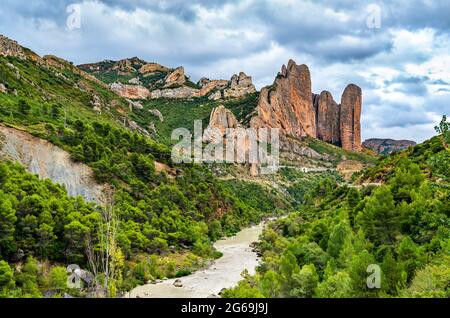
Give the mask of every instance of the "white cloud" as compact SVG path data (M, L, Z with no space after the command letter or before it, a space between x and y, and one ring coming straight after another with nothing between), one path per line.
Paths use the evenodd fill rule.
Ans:
M316 1L284 0L216 0L124 1L120 0L96 1L82 0L82 29L70 31L65 24L66 6L74 0L64 0L50 4L45 1L3 0L0 12L0 27L6 34L41 54L51 53L80 64L106 59L117 59L136 56L173 67L183 65L194 80L204 76L211 78L230 78L233 73L243 71L252 76L258 88L272 83L281 66L291 58L310 67L314 91L330 90L338 103L343 90L348 83L355 83L363 88L363 137L411 138L420 141L434 134L432 121L439 122L439 116L449 112L450 96L450 47L448 10L449 4L438 1L402 0L400 4L394 5L387 1L379 0L383 15L381 29L368 29L365 22L367 5L374 1L320 0Z

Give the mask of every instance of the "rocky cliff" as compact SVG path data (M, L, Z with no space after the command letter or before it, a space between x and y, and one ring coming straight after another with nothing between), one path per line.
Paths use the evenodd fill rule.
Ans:
M340 120L340 124L341 144L344 149L357 152L361 150L361 130L360 121L362 102L362 89L353 84L349 84L345 89L341 99Z
M339 105L335 102L330 92L324 91L319 95L314 94L313 98L314 102L314 107L316 111L316 122L317 138L332 144L336 145L340 145L341 140L340 129L340 109Z
M379 139L374 138L372 139L365 140L362 144L363 147L367 148L376 152L379 154L384 154L386 155L406 149L411 146L415 146L416 142L408 140Z
M86 200L100 203L104 202L104 197L103 193L105 186L96 183L92 169L84 164L73 162L68 153L48 142L16 129L0 126L0 159L16 161L22 164L31 172L36 174L43 179L49 179L56 183L64 185L70 196L81 196Z
M306 65L297 65L294 61L290 60L287 67L283 66L281 71L276 78L272 86L263 88L260 93L259 101L256 112L258 114L252 118L250 122L251 127L256 128L264 127L275 128L280 128L282 133L298 138L309 136L316 137L316 124L315 111L313 105L311 86L311 79L309 70Z
M362 101L362 91L358 86L351 84L345 89L341 99L341 105L336 104L330 92L325 91L318 95L312 93L310 72L306 65L297 65L294 61L290 60L287 67L283 65L272 86L266 87L261 90L254 117L250 121L250 126L254 128L266 127L273 128L280 128L283 135L299 138L310 136L340 146L349 151L357 152L361 151L361 132L360 121Z

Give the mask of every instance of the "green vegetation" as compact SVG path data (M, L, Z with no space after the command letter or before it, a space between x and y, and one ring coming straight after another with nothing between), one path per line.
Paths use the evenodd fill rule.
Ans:
M441 135L408 151L381 160L377 167L367 170L366 175L376 171L392 171L384 174L385 184L379 187L364 187L360 188L340 186L332 179L324 179L312 188L298 212L292 213L287 217L271 223L263 234L259 247L264 259L255 276L244 275L244 279L236 287L226 291L223 297L419 297L450 297L450 199L447 168L445 173L435 165L436 161L448 154L448 125L445 118L437 130ZM372 264L378 265L381 270L380 288L367 288L367 279L371 272L367 267ZM390 166L394 159L396 163Z
M335 164L339 163L344 158L347 160L355 160L364 163L369 163L371 164L376 162L376 157L366 153L362 152L358 153L359 152L350 152L343 149L339 147L327 143L315 138L307 137L305 140L307 145L311 148L316 151L320 154L325 154L329 156L329 160Z
M212 110L220 105L223 105L230 110L237 116L238 120L248 121L248 115L254 108L257 97L256 93L239 99L233 99L222 101L211 101L206 97L196 98L188 100L161 99L149 100L143 102L144 109L140 110L136 110L129 116L142 127L148 127L150 123L154 123L156 130L156 140L167 145L174 145L177 141L171 140L172 131L177 128L187 128L192 134L194 131L194 120L202 120L202 125L205 129L209 122L209 118ZM148 111L153 109L156 109L160 111L164 119L162 122Z
M92 255L100 255L107 245L111 251L108 264L111 268L111 277L96 275L96 282L112 297L119 291L130 289L150 276L154 278L171 277L184 274L201 266L204 260L219 257L220 253L212 250L212 242L224 235L231 235L244 226L259 222L261 218L281 211L272 209L267 199L273 197L266 188L258 189L260 200L265 199L264 210L259 209L256 199L249 200L248 194L242 195L231 186L224 184L205 168L197 165L176 166L171 163L169 148L121 126L126 102L98 84L87 80L67 69L53 69L28 60L0 57L0 75L8 90L8 94L0 94L0 121L4 124L22 129L50 141L69 152L74 160L82 162L92 167L99 182L107 182L114 188L110 206L100 207L86 203L80 198L69 198L64 188L47 180L43 181L10 163L0 164L0 181L1 212L0 225L1 295L6 297L25 296L41 296L43 291L60 287L63 278L57 266L76 262L83 268L93 270ZM92 102L95 94L105 106L101 115L94 112ZM167 164L175 173L155 170L155 162ZM142 266L146 269L140 279L136 278ZM29 271L21 270L24 261ZM187 255L185 259L179 261L179 255Z

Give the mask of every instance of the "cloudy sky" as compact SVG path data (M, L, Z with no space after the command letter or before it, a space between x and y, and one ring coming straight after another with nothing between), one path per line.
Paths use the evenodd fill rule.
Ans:
M233 73L243 71L252 76L258 88L271 84L280 67L291 58L310 67L314 91L330 90L338 102L346 85L352 82L362 87L364 96L362 122L363 138L379 137L423 141L434 134L434 128L443 114L450 115L450 0L402 0L392 1L314 0L114 0L92 1L2 0L0 8L0 33L10 37L40 54L54 54L79 64L109 59L118 59L135 56L173 67L183 65L193 81L205 76L211 78L230 78ZM77 21L78 8L80 13L79 28ZM78 7L68 7L75 2Z

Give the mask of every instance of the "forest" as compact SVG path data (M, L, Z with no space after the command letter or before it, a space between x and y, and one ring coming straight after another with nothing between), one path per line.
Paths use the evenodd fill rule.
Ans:
M450 297L450 164L449 157L450 132L449 125L445 116L436 130L439 135L424 143L406 151L381 159L378 164L363 173L363 179L373 180L375 174L386 182L381 186L341 186L332 178L319 181L305 196L304 204L299 207L298 211L271 223L264 233L259 248L264 260L253 277L243 272L243 279L237 287L227 290L223 297L298 297L302 298L383 297ZM371 265L379 266L381 273L379 288L368 288L367 279Z

